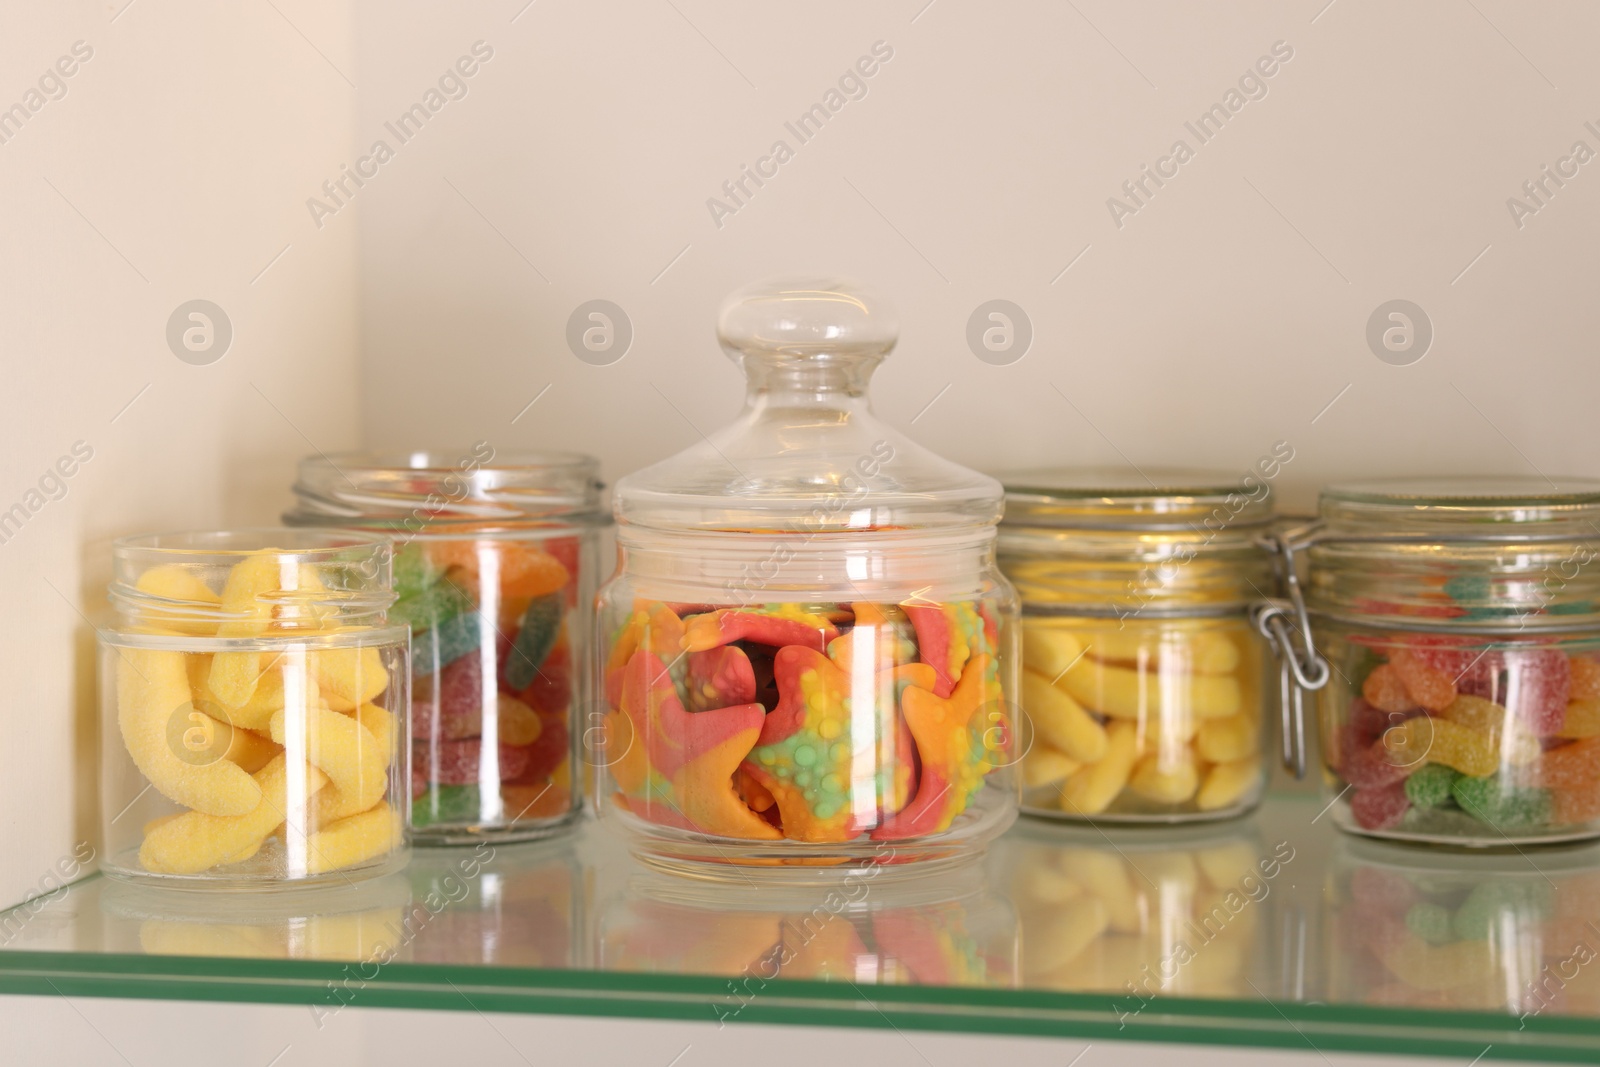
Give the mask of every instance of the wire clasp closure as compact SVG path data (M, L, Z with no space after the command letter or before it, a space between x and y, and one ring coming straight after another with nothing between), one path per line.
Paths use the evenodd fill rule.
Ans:
M1283 597L1263 599L1251 608L1252 624L1268 641L1278 662L1282 764L1298 779L1304 777L1307 765L1305 694L1322 688L1329 681L1331 667L1317 650L1306 605L1296 569L1296 553L1310 545L1321 523L1313 523L1296 528L1263 535L1257 541L1271 555Z

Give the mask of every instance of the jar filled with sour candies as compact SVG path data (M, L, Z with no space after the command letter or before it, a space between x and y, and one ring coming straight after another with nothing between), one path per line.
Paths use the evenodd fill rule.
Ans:
M682 453L620 480L615 495L619 567L599 596L599 686L603 697L601 814L626 829L638 854L657 865L711 877L733 865L785 869L795 878L819 868L900 870L974 854L1015 817L1012 763L1015 596L994 562L994 546L1003 493L995 480L940 459L876 420L867 397L868 377L897 342L898 323L886 301L830 279L756 286L730 297L718 318L718 340L747 376L746 402L740 418Z
M295 489L299 505L284 518L293 525L336 526L386 534L394 543L395 604L389 618L411 630L410 794L412 839L425 845L544 837L568 824L581 808L581 774L575 774L576 719L587 681L585 666L592 615L595 548L601 519L596 461L580 454L498 453L490 442L481 442L458 452L349 453L309 457L301 463Z
M116 878L190 888L275 888L323 883L341 884L397 869L405 863L407 634L385 618L392 601L390 545L383 539L331 532L271 529L137 537L116 542L110 593L117 619L100 633L100 657L103 871Z
M1147 469L1058 469L1007 475L1007 512L1000 539L1000 563L1022 597L1023 652L1021 702L1031 728L1022 762L1024 812L1045 817L1132 822L1186 822L1238 816L1256 805L1265 783L1264 642L1250 623L1249 608L1273 586L1271 558L1257 541L1272 520L1269 480L1277 468L1264 459L1266 474Z
M1600 481L1432 477L1347 483L1322 490L1319 524L1289 542L1290 552L1308 547L1311 652L1332 667L1318 698L1325 793L1334 821L1344 829L1373 836L1462 846L1503 847L1600 837L1600 533Z

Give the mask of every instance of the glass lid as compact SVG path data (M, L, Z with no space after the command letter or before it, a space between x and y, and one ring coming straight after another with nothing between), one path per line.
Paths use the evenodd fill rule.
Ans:
M1067 527L1085 529L1194 530L1202 533L1219 520L1229 527L1256 526L1272 521L1271 478L1278 470L1271 465L1271 474L1178 468L1089 467L1025 470L1002 475L1006 496L1006 525Z
M1319 511L1331 533L1365 533L1436 534L1445 541L1454 536L1477 539L1484 536L1486 526L1517 526L1504 532L1505 537L1584 538L1600 535L1600 480L1575 477L1547 478L1540 476L1430 476L1362 480L1329 485L1320 494Z
M1002 507L1002 489L996 480L940 458L878 420L867 395L869 377L898 341L898 318L888 300L841 279L799 279L758 284L733 293L720 308L717 332L722 349L746 374L745 408L734 422L680 453L619 480L613 509L620 524L678 531L856 533L889 529L912 530L975 528L996 523Z

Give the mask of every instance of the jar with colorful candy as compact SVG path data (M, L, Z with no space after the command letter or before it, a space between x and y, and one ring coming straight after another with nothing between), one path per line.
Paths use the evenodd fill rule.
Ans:
M995 526L1003 500L998 482L929 454L876 419L867 398L867 378L897 341L897 323L887 303L838 281L802 281L750 288L728 299L718 321L719 340L748 377L745 409L738 420L676 456L620 480L615 495L619 569L600 595L599 711L590 731L603 774L601 812L627 829L639 854L656 864L708 874L724 864L783 868L797 878L808 870L909 864L971 855L1015 817L1012 763L1015 597L994 563Z
M187 887L270 888L328 882L338 884L398 869L405 862L407 634L385 619L393 600L390 546L382 539L327 532L282 529L138 537L116 543L111 594L117 621L100 633L102 833L106 846L101 868L112 877Z
M346 527L384 533L393 540L396 601L389 618L411 629L410 795L413 840L429 844L537 838L569 824L581 808L581 774L575 773L576 717L587 683L584 665L591 624L600 483L593 458L571 454L500 453L487 441L460 451L317 455L301 462L290 524Z
M1029 724L1022 761L1023 811L1045 817L1131 822L1185 822L1238 816L1256 805L1265 783L1263 694L1264 642L1250 624L1248 609L1272 585L1271 560L1256 541L1272 520L1270 481L1286 459L1276 452L1253 471L1236 473L1173 470L1065 469L1022 472L1006 477L1007 513L1000 535L1000 562L1022 597L1023 665L1020 701Z
M1290 551L1309 547L1310 650L1332 668L1318 699L1325 791L1333 819L1346 830L1382 837L1467 846L1506 847L1600 836L1600 565L1600 481L1436 477L1343 484L1322 491L1320 524L1289 540Z

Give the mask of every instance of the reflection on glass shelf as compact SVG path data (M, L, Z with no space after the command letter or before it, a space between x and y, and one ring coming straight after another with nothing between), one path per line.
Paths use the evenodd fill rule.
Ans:
M1332 829L1315 799L1283 796L1252 818L1195 829L1067 827L1025 821L999 840L982 862L912 878L857 875L820 888L777 883L758 870L706 882L649 870L630 859L620 841L590 821L561 842L417 850L404 872L357 885L263 895L169 891L92 879L0 916L0 992L71 990L108 995L283 999L286 984L317 1010L333 1009L359 988L363 1004L493 1010L663 1014L681 1018L792 1021L865 1021L1001 1032L1115 1037L1176 1036L1183 1040L1477 1054L1487 1043L1527 1059L1551 1052L1600 1060L1600 846L1467 854L1349 839Z

